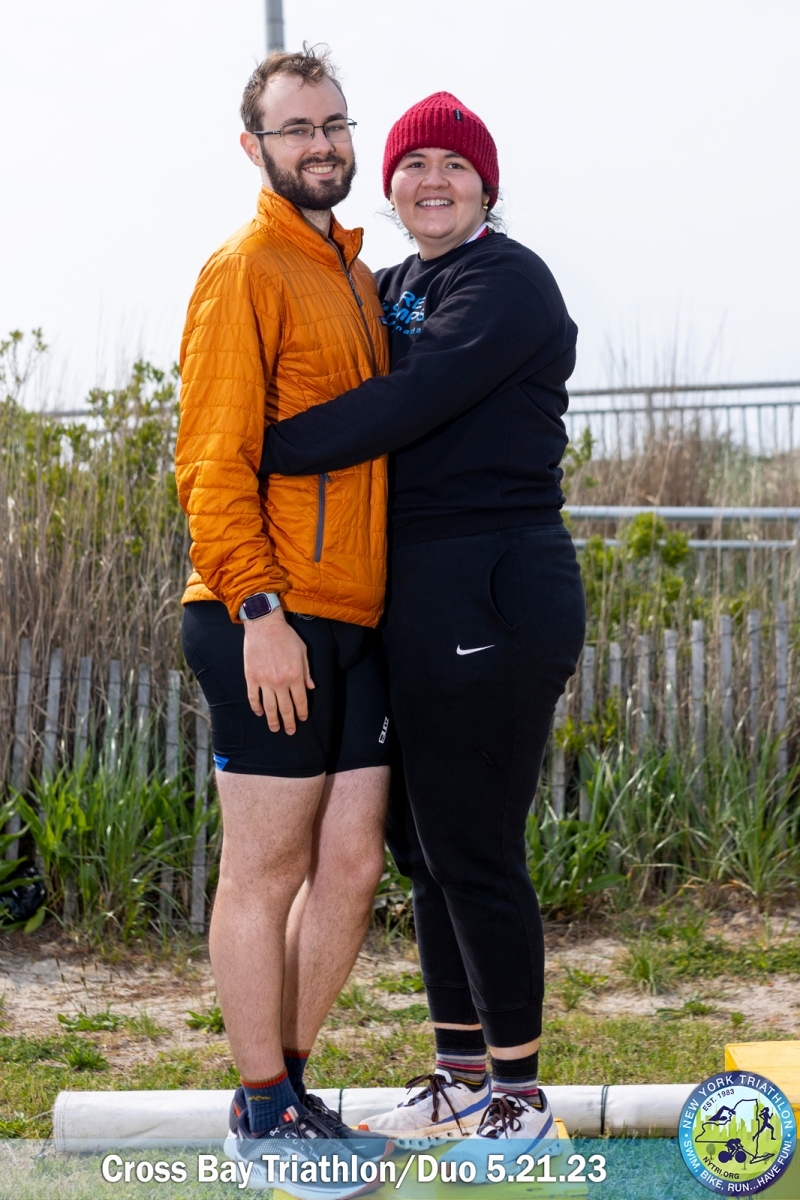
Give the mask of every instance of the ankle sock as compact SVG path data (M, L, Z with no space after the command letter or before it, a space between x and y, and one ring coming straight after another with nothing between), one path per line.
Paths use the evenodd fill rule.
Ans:
M256 1136L262 1135L277 1126L283 1113L292 1105L301 1116L306 1112L289 1080L287 1071L284 1069L278 1076L262 1081L241 1081L247 1098L249 1120L251 1133Z
M515 1096L527 1102L538 1097L538 1051L519 1059L500 1059L490 1056L490 1068L492 1079L492 1089L493 1095L501 1094Z
M448 1070L455 1079L477 1089L483 1085L486 1075L486 1045L482 1029L464 1030L445 1029L436 1027L434 1031L436 1044L436 1067Z
M284 1047L283 1050L284 1060L290 1083L294 1089L298 1099L302 1102L305 1096L306 1088L304 1081L304 1074L310 1051Z

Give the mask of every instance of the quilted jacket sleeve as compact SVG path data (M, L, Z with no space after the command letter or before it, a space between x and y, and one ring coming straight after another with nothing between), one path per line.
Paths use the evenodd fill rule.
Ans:
M188 516L193 564L205 585L225 603L233 621L244 598L258 591L285 591L285 575L275 560L259 496L258 470L264 433L266 393L279 345L281 325L281 297L267 281L254 276L252 264L244 255L228 253L213 257L202 272L190 304L181 347L181 414L176 450L176 477L180 504Z

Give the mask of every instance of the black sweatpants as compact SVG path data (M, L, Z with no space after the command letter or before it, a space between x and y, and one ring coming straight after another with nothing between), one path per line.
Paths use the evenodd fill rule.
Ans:
M489 1044L503 1047L524 1043L540 1036L544 981L544 948L541 917L526 865L525 823L534 794L556 702L575 669L585 630L584 595L573 544L558 515L557 523L394 547L391 564L391 590L385 630L392 707L407 787L395 788L387 836L399 869L413 880L415 920L423 974L433 1021L461 1024L481 1023Z

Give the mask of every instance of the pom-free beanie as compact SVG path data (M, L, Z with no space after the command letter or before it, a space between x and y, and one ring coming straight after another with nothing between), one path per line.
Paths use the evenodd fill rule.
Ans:
M391 188L391 180L398 163L408 152L425 148L437 148L455 152L467 159L480 175L489 195L488 207L492 208L497 199L499 184L499 169L496 145L484 122L450 93L442 91L433 94L413 106L402 115L390 130L386 144L383 163L383 179L384 193L388 198Z

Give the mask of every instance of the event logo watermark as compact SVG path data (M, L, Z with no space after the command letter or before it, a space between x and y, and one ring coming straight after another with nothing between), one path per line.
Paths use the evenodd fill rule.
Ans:
M679 1127L679 1145L685 1163L696 1179L709 1189L723 1195L745 1195L757 1193L774 1183L785 1171L794 1154L797 1136L796 1121L790 1102L777 1086L761 1075L744 1071L723 1072L706 1080L692 1092L682 1111Z

